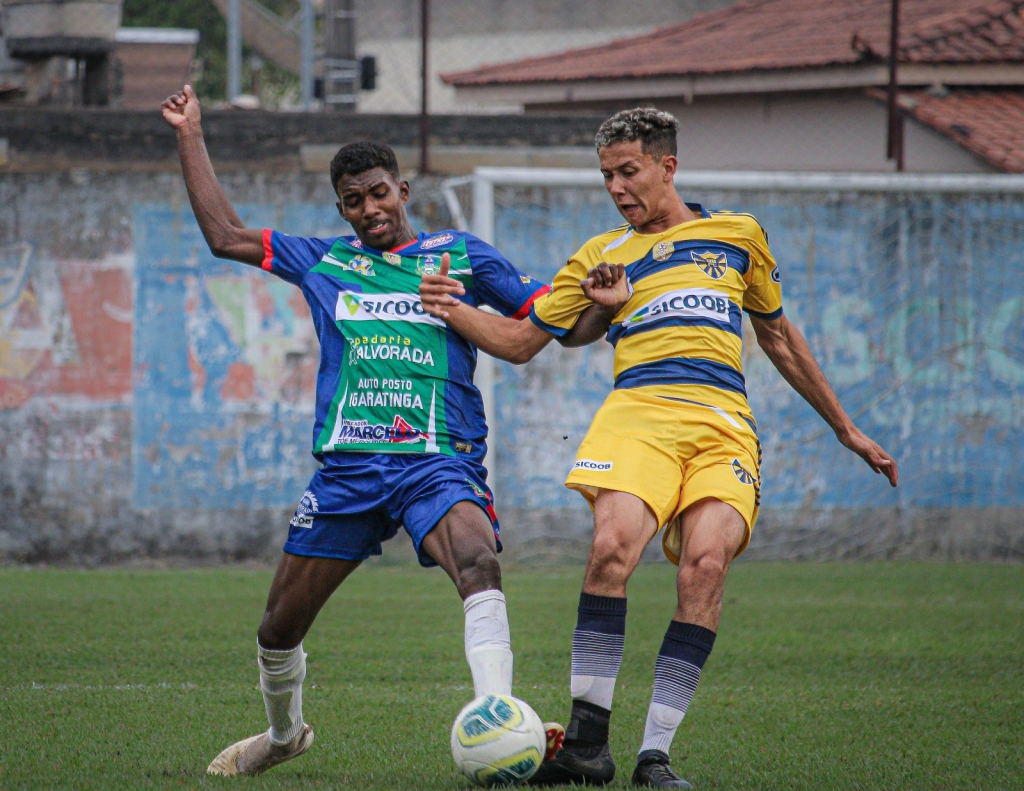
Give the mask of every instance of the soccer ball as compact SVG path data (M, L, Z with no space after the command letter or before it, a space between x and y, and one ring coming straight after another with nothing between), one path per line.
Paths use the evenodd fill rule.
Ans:
M523 783L531 777L541 764L545 753L546 739L543 723L533 709L522 700L506 695L487 695L476 699L463 708L455 720L451 734L451 749L456 765L469 780L480 786L503 786Z

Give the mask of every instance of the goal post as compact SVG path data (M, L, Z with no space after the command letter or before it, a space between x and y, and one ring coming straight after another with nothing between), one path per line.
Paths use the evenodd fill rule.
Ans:
M782 275L787 315L804 331L848 411L865 431L895 453L902 469L901 486L893 492L877 486L868 469L838 445L823 422L785 384L748 337L744 353L748 388L765 447L765 503L793 513L848 508L889 508L906 513L951 508L1015 508L1024 506L1024 488L1008 481L1024 479L1024 459L1013 449L1024 444L1024 249L1024 175L682 171L674 179L679 192L708 206L754 214L768 233ZM549 351L519 370L481 355L476 379L484 398L490 430L488 462L505 504L526 508L564 507L573 498L560 487L582 433L610 385L610 353L599 352L587 365L602 370L593 376L560 351ZM469 206L458 205L474 234L492 244L532 276L547 280L587 238L622 223L596 170L483 167L461 182L460 194L473 196ZM908 523L891 526L891 536L909 530Z

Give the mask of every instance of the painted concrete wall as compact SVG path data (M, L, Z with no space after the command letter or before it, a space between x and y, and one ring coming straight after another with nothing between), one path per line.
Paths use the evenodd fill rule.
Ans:
M276 556L289 516L315 465L308 453L318 349L300 293L256 269L213 260L198 234L179 176L169 173L75 171L7 174L0 177L0 561L94 563L149 558L219 561ZM1024 216L1019 199L918 200L734 194L695 196L714 206L753 210L768 229L782 267L788 314L804 329L852 414L898 456L905 484L894 493L832 440L822 422L784 385L756 349L747 351L749 387L765 450L764 512L750 557L844 557L889 556L1020 559L1024 555L1021 412L1024 399L1024 303L1018 298ZM588 508L560 485L582 434L610 384L610 348L604 342L582 350L550 349L527 367L500 366L494 426L494 483L510 557L579 557L588 543ZM619 221L602 192L535 191L499 196L499 245L524 268L545 278L590 234ZM323 176L234 171L221 179L246 221L301 235L343 232ZM421 229L445 227L449 221L434 182L416 181L411 211Z
M857 91L698 97L689 105L678 99L633 100L613 103L580 103L573 107L594 115L609 114L633 106L654 106L672 113L680 120L679 155L682 169L842 171L886 171L894 168L886 158L887 115L885 105ZM907 120L905 134L906 168L908 172L995 172L988 164L948 139L913 120ZM565 113L564 104L554 110Z

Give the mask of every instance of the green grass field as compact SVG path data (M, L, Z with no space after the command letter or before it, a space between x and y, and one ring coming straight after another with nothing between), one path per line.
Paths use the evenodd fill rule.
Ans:
M255 663L255 635L271 573L257 570L113 571L0 570L0 788L466 788L451 761L447 737L453 716L472 694L462 650L462 609L453 588L438 570L377 567L357 571L327 606L306 642L309 658L304 715L316 729L316 744L309 754L260 778L229 780L204 776L206 763L226 744L266 728ZM673 765L700 788L980 788L1024 788L1024 566L900 564L749 564L738 564L730 574L720 635L689 713L675 740ZM566 719L570 643L581 574L580 568L511 569L505 571L516 663L516 691L545 718ZM656 651L674 606L672 567L661 564L642 567L631 583L626 654L616 693L611 745L621 768L615 786L626 787L643 728Z

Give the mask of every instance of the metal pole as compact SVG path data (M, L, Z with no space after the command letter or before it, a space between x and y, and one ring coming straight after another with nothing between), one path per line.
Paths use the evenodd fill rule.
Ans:
M228 40L227 65L228 69L227 84L227 100L231 101L237 98L241 92L241 54L242 50L241 41L240 0L228 0Z
M428 68L429 60L429 0L421 0L421 100L420 123L420 172L425 173L429 172L429 144L430 124L428 98L429 76Z
M903 118L899 111L897 102L898 91L897 59L899 39L899 0L891 0L890 37L889 66L889 77L887 101L888 107L888 138L887 157L896 161L896 170L902 172L904 168Z
M301 39L302 54L301 61L301 90L303 110L308 112L312 109L313 91L314 28L314 12L312 0L302 0L301 6L302 14Z

